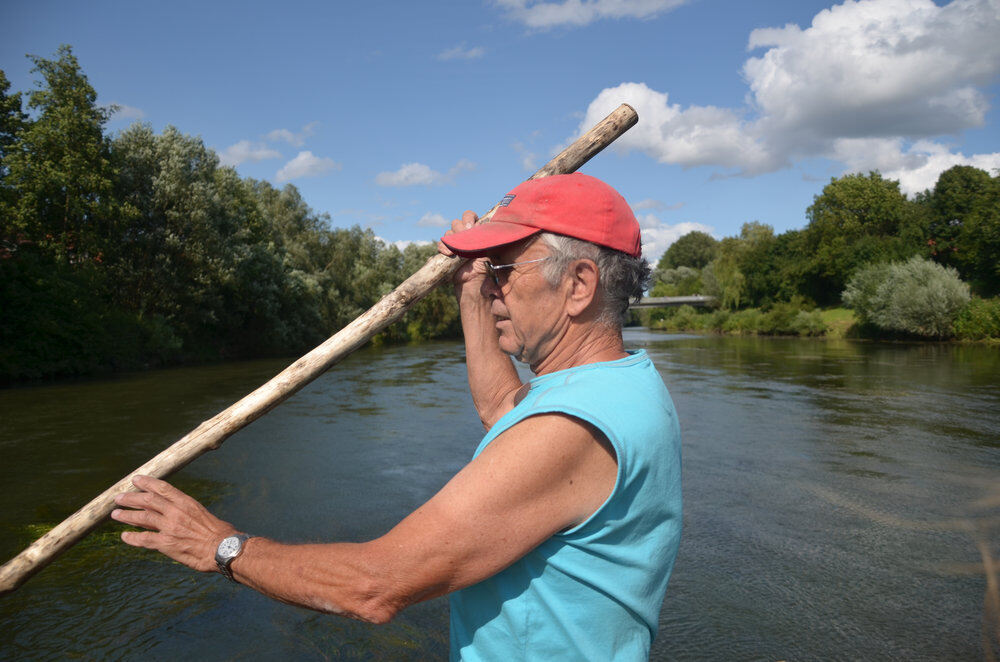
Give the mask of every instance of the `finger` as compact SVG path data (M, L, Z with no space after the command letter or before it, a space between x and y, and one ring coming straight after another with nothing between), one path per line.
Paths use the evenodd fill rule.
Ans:
M153 549L158 549L159 545L159 534L151 532L140 532L126 531L121 534L122 541L132 546Z
M461 218L453 219L450 231L446 233L446 235L461 232L472 228L478 220L478 215L474 212L470 210L466 210L463 214Z
M171 502L175 502L191 499L187 494L163 480L151 476L137 475L132 478L133 484L141 490L154 493L159 495Z
M443 236L448 236L468 229L474 226L478 219L477 214L470 210L466 210L460 219L453 219L450 229L445 232ZM451 256L456 254L440 240L437 245L438 250L442 255Z
M441 241L438 241L437 246L438 252L446 256L451 256L455 254ZM452 234L452 231L449 230L445 235Z
M156 511L162 513L171 506L171 502L159 495L151 492L126 492L116 495L114 500L117 505L129 508L137 508Z
M111 518L122 523L147 529L158 531L161 529L163 518L159 514L144 510L136 510L114 509L111 514Z
M470 261L472 264L472 268L473 272L482 275L486 275L487 273L486 263L488 262L488 258L477 258Z

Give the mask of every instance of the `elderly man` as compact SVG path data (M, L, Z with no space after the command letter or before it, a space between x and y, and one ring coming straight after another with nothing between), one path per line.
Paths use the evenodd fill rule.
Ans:
M153 530L121 534L126 543L158 550L200 571L219 571L278 600L383 624L409 604L451 592L451 639L453 660L635 660L647 658L679 540L681 523L680 442L676 414L661 378L643 351L625 351L620 328L630 297L640 297L650 269L640 257L639 227L624 198L602 181L578 173L525 182L506 196L490 222L474 226L476 216L468 211L442 240L441 250L473 258L454 276L466 345L469 382L475 406L488 432L471 461L442 490L381 538L361 544L288 545L242 534L169 484L145 476L134 479L141 492L119 495L114 519ZM537 377L522 385L510 357L528 364Z

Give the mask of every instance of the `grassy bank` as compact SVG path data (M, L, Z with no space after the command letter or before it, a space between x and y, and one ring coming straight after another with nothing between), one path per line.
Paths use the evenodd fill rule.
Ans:
M841 307L822 309L811 308L795 303L779 303L766 308L750 308L732 311L717 309L696 309L690 306L644 310L638 313L640 323L649 328L674 332L713 333L736 335L757 335L846 338L897 339L903 336L888 334L870 325L863 324L852 310ZM959 313L954 325L953 340L1000 344L1000 298L986 299L975 298Z

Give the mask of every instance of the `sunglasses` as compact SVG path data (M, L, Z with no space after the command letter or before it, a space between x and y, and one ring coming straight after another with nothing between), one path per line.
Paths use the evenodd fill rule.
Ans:
M547 256L541 258L525 261L501 265L494 265L488 260L484 263L488 274L492 279L499 289L502 285L499 273L499 271L512 268L516 266L539 262L549 259L552 256ZM506 277L504 279L506 282Z

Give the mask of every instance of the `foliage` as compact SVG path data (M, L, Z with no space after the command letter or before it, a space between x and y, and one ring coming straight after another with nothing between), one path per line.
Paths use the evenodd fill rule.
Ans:
M682 266L677 268L657 269L654 278L656 283L649 295L655 297L670 296L683 296L700 294L703 288L700 271L690 267Z
M826 335L828 328L820 311L803 309L800 302L779 304L766 311L758 308L749 308L731 312L726 310L704 311L700 312L691 306L683 306L673 309L661 309L652 311L646 323L652 328L681 332L717 332L738 335L776 335L817 336Z
M716 297L721 307L727 310L733 310L740 307L743 296L745 277L740 268L740 262L743 246L740 239L734 238L725 238L720 243L718 256L702 271L702 278L707 295Z
M832 180L807 210L808 224L803 234L803 248L808 257L803 269L802 293L823 305L835 303L853 272L863 264L904 259L920 252L923 235L918 224L912 220L923 218L900 191L898 182L884 179L877 171L867 175L853 174Z
M759 308L749 308L732 313L722 325L720 330L726 333L738 335L755 335L762 332L764 314Z
M973 297L959 313L954 324L956 337L965 340L971 340L1000 339L1000 297L985 299L978 297Z
M64 260L75 262L100 258L114 204L110 195L112 185L108 143L103 134L103 128L112 111L96 106L96 94L67 45L58 50L59 60L31 57L34 72L43 76L44 84L28 95L28 108L37 115L32 119L15 122L15 134L6 139L11 143L4 156L5 185L12 188L4 236L14 232L19 239L31 241ZM8 112L8 122L13 119L13 109Z
M705 267L716 257L718 249L718 241L706 233L698 231L693 231L684 235L671 244L658 263L657 268L661 270L674 269L681 267L686 267L699 270Z
M941 174L933 191L924 195L921 200L929 210L930 215L928 247L931 257L937 262L957 269L962 278L970 283L976 292L984 296L1000 295L1000 177L992 177L984 171L970 166L955 166Z
M750 306L768 310L776 304L797 298L825 306L837 305L849 279L863 264L900 262L918 254L955 269L979 296L1000 295L1000 178L968 166L957 166L941 174L936 188L909 200L900 192L898 182L885 179L878 173L852 174L831 180L807 211L809 222L805 228L776 234L771 226L754 221L743 225L739 234L714 242L714 258L698 272L698 279L666 264L675 261L674 254L661 260L654 295L676 295L693 291L716 296L724 309L736 311Z
M10 84L4 72L0 69L0 219L13 219L13 205L16 198L13 190L7 180L9 170L8 159L26 120L27 116L22 109L21 93L8 94Z
M873 264L860 269L849 282L843 294L844 303L855 310L862 322L871 324L884 331L940 338L951 336L953 332L953 323L959 311L969 300L969 287L960 280L956 271L919 257L914 257L905 262Z

